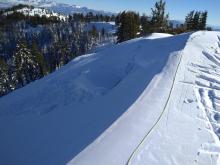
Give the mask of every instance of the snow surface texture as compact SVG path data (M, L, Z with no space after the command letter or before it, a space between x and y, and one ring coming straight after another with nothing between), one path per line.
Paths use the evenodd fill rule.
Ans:
M220 117L218 113L220 78L218 72L220 68L220 43L217 32L198 32L193 34L185 34L176 36L160 35L166 38L159 38L159 34L154 34L157 39L147 38L139 38L114 46L103 49L99 52L79 57L52 74L21 89L15 91L0 99L0 147L0 164L9 165L13 164L20 165L61 165L66 163L76 165L118 165L133 164L142 165L146 164L161 165L173 164L177 165L200 164L217 164L219 157L218 123Z
M87 165L111 164L158 165L166 165L171 164L180 165L197 164L201 165L214 164L219 164L220 145L218 136L220 137L220 112L218 107L220 98L219 88L220 86L220 75L218 74L220 65L220 45L219 37L220 33L212 32L198 32L191 35L184 49L176 53L179 58L175 60L171 58L161 74L157 75L146 89L133 105L109 128L94 142L72 160L68 164ZM163 102L167 100L167 104Z

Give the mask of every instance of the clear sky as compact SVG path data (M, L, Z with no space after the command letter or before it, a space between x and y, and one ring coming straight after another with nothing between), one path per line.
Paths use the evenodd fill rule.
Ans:
M183 20L184 20L187 13L192 10L207 10L208 12L208 23L214 25L220 25L220 0L166 0L167 4L167 11L170 15L170 19ZM150 14L150 8L154 6L154 3L158 0L58 0L56 1L62 2L66 2L72 4L88 7L89 8L103 10L115 12L119 12L125 10L131 10L136 11L142 13L146 13Z

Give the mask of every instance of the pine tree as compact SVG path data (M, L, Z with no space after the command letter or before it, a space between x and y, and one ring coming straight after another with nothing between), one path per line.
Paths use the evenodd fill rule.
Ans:
M51 47L49 53L50 51L49 56L49 64L50 72L52 72L59 68L60 66L59 67L60 63L60 56L61 52L60 47L60 43L56 42L54 42Z
M189 30L193 30L194 26L194 15L195 11L192 11L186 16L185 21L186 29Z
M151 11L152 9L152 17L151 21L152 29L153 32L161 32L165 31L168 26L168 21L169 15L165 13L166 2L165 2L162 0L161 0L155 3L155 5L154 10L152 7Z
M39 78L40 78L39 72L40 74L38 63L37 65L36 61L32 55L30 48L29 50L25 41L19 41L16 47L16 51L14 56L13 57L13 64L14 68L13 79L14 82L16 87L19 87L24 86L29 83Z
M60 61L59 67L60 65L60 67L68 63L72 58L72 56L70 52L71 52L70 47L68 43L64 42L63 44L62 42L61 49L61 54L60 57L61 55Z
M6 94L11 90L10 85L9 70L8 66L4 60L0 59L0 97Z
M205 30L206 29L206 25L208 14L208 13L209 12L205 11L201 13L199 21L199 29L201 30Z
M98 32L95 25L92 26L92 31L91 29L90 33L94 39L98 38Z
M39 72L40 70L39 75L40 77L39 78L43 77L43 76L47 75L48 71L45 59L43 55L40 51L34 39L32 42L31 51L31 53L33 57L33 58L37 64L39 68Z
M193 30L199 30L199 23L201 12L197 12L199 11L195 12L193 20Z
M117 20L119 25L117 33L117 39L119 43L124 41L132 39L138 36L140 32L140 21L139 14L130 11L126 12L124 11L118 16L118 20Z
M150 33L150 22L147 16L146 15L142 15L144 16L141 16L140 21L142 29L141 33L142 35L146 35L146 34Z

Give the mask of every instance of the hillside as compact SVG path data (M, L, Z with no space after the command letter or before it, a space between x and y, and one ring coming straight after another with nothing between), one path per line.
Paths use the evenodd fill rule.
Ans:
M67 15L75 13L81 13L86 14L90 12L91 12L94 14L101 14L110 16L115 13L98 10L90 9L86 7L82 7L77 5L70 4L57 2L53 0L6 0L1 2L0 3L0 8L4 8L11 7L15 5L21 4L30 5L40 8L45 8L51 11L52 12L54 12Z
M50 164L57 165L67 164L82 165L92 165L115 164L119 165L130 164L140 165L149 164L159 165L164 164L217 164L219 160L219 117L220 79L218 71L220 70L220 33L214 32L198 32L174 36L161 34L156 34L143 38L136 39L103 49L95 53L82 56L75 59L59 70L39 80L0 98L0 129L1 133L0 140L0 164L9 165L13 164L24 165L46 165Z
M36 7L23 5L23 7L21 4L20 6L16 6L17 8L18 9L14 9L15 7L14 8L12 7L11 9L9 8L3 13L5 16L13 14L15 12L24 14L26 16L34 16L38 15L40 17L45 16L46 18L55 17L60 20L62 21L66 21L68 17L64 15L54 12L48 10L43 8Z

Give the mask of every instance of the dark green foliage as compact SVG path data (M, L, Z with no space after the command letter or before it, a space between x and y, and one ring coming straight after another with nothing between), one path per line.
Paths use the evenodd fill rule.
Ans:
M132 12L123 12L118 14L115 19L116 26L118 26L118 30L117 34L118 38L118 42L122 42L136 37L140 35L145 35L149 33L156 32L168 32L172 31L169 25L168 24L168 17L169 19L168 13L167 15L165 11L166 3L162 0L161 0L157 2L156 1L155 6L152 10L152 14L153 15L149 16L144 15L140 17L139 14ZM141 29L140 27L141 24Z
M6 62L2 59L0 59L0 96L2 96L6 94L11 90L10 81L9 72L9 68Z
M40 73L40 69L39 66L36 61L36 57L31 54L31 50L29 49L28 48L27 43L24 41L19 41L17 45L15 54L13 58L14 73L13 74L13 81L16 87L24 86L25 85L41 77Z
M199 21L199 29L201 30L205 30L206 29L206 25L208 14L208 13L209 12L205 11L201 13Z
M152 14L151 25L152 32L165 32L165 31L168 26L168 21L169 15L165 13L165 10L166 2L162 0L161 0L157 2L156 1L154 9L150 9L152 10Z
M95 15L91 12L87 13L86 15L84 15L80 13L74 13L74 14L69 16L69 20L73 20L78 21L90 23L88 22L106 22L115 21L116 17L115 15L107 16L108 15L97 14Z
M93 24L92 29L90 32L91 36L94 38L98 38L98 34L99 35L97 30L95 26Z
M190 30L194 28L194 15L195 11L191 11L186 17L185 19L186 29L189 30Z
M199 30L199 22L201 13L199 12L195 12L193 19L193 29L195 30Z
M34 39L32 42L31 49L31 53L33 57L33 58L38 65L39 69L39 77L40 75L39 79L40 78L44 76L47 75L48 71L48 70L47 66L46 61L42 53L38 47L36 42Z
M128 11L124 11L118 16L117 21L120 21L116 24L120 24L119 25L117 33L118 38L117 39L119 43L124 41L132 39L138 36L140 32L140 21L139 14L138 14L134 12Z
M206 23L208 15L208 12L206 11L202 12L198 11L191 11L186 17L185 22L186 28L188 31L195 30L193 31L200 30L205 30L206 28Z
M142 29L141 33L142 35L146 35L146 34L150 33L151 29L150 18L145 15L144 15L140 17L140 21Z

